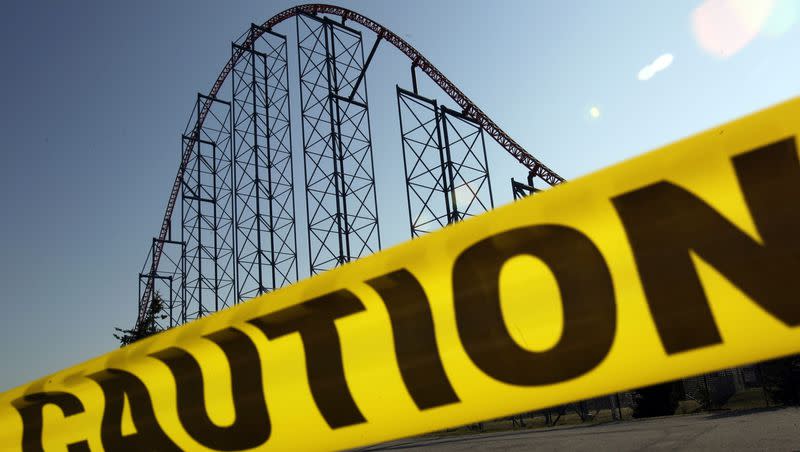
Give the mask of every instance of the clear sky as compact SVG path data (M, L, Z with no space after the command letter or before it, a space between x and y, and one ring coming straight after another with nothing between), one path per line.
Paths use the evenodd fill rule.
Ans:
M253 22L259 23L295 3L287 1L138 1L134 2L10 0L0 5L0 137L0 201L3 205L0 232L0 392L113 349L118 344L112 336L114 326L132 326L136 313L137 276L152 236L157 233L169 189L178 166L180 136L198 91L207 92L230 53L230 43ZM338 2L387 26L419 49L518 142L568 180L796 95L800 89L800 4L796 1L719 0L654 2L630 1L343 1ZM405 201L394 85L410 86L408 62L387 45L381 48L368 75L383 243L389 245L408 239ZM510 202L509 177L525 178L525 171L496 146L488 147L496 204ZM447 101L430 83L422 83L423 94ZM290 51L290 73L296 90L296 52ZM277 29L293 36L293 20ZM307 273L307 258L300 252L301 276ZM302 171L296 171L296 186L302 186ZM298 211L304 211L301 194L297 192ZM295 146L301 143L295 126ZM306 219L298 214L300 228Z

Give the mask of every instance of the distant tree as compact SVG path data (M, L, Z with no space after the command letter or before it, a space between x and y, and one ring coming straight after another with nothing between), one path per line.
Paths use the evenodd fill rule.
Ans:
M634 401L633 418L639 418L661 416L673 415L677 409L681 391L681 381L674 381L661 384L640 388L634 391L633 397Z
M788 357L764 362L759 365L764 389L772 403L786 405L800 405L800 355L797 355Z
M159 332L159 328L156 322L157 319L164 318L163 310L164 308L164 302L159 292L155 292L146 316L142 323L137 325L132 329L123 329L115 326L116 333L112 335L120 341L121 347L132 344L137 341L155 334Z

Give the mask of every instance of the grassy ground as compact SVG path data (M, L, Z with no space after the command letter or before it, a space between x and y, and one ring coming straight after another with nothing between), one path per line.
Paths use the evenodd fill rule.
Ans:
M736 410L759 408L767 406L764 391L760 388L751 388L736 394L727 402L723 409Z

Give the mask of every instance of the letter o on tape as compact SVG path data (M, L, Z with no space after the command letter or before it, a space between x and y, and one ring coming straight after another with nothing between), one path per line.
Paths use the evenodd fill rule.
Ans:
M612 281L608 267L600 252L590 239L578 230L560 225L535 225L510 230L479 241L461 253L455 261L453 273L455 312L459 336L468 355L477 366L490 376L505 383L527 386L557 383L582 375L597 366L606 356L614 339L616 328L616 304ZM520 347L512 338L504 321L500 302L499 279L502 266L512 257L525 254L532 255L540 259L550 268L558 284L563 308L563 327L561 336L555 347L543 352L534 352ZM531 309L535 309L536 287L531 287Z

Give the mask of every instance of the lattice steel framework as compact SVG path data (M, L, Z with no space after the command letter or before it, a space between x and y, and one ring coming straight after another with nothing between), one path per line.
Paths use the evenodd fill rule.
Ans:
M313 148L311 153L306 153L306 185L314 190L324 209L309 209L317 218L310 223L315 230L312 257L312 272L317 272L380 248L375 201L366 89L362 84L365 70L381 41L392 45L408 58L413 68L425 74L447 94L458 107L463 119L471 120L533 174L551 186L565 180L528 152L497 125L421 53L398 35L371 19L351 10L334 5L306 4L286 9L245 33L192 117L185 132L180 164L170 192L156 242L146 263L151 267L140 272L145 282L139 298L136 327L142 327L153 298L161 261L170 231L173 214L189 178L183 173L196 166L200 147L210 144L218 148L221 144L205 138L206 121L214 122L215 110L219 108L217 99L226 81L242 59L252 58L248 51L262 35L289 18L302 16L303 31L305 50L299 49L301 60L305 57L306 78L300 88L305 90L303 129L308 118L325 119L332 130L328 138L315 136L313 132L327 123L311 119L303 135L305 149ZM205 311L196 297L199 288L207 286L198 265L203 247L201 237L189 235L196 243L186 242L187 270L185 303L191 304L199 316ZM236 288L236 267L231 271L221 263L226 255L236 255L235 234L231 240L226 235L223 245L233 250L212 253L215 268L224 267L214 278L213 288L228 301L247 291ZM365 62L360 33L344 24L349 20L376 35L374 44ZM211 204L199 197L180 202L182 209L193 207L199 213L201 203ZM323 152L317 160L313 158L321 140L331 142L327 154ZM314 16L323 14L340 16L341 25L329 19ZM332 177L320 177L313 162L324 163L319 172ZM235 214L230 221L223 216L221 223L235 223ZM254 286L261 290L265 285L262 279ZM318 100L316 83L323 92ZM233 296L225 295L228 285ZM217 199L213 202L219 206L223 199ZM189 276L195 279L190 285ZM344 237L340 244L337 237Z
M186 322L234 304L236 300L235 283L235 255L233 181L232 166L231 103L218 99L211 99L212 106L202 127L198 129L199 139L183 136L183 146L192 145L192 153L183 172L182 193L182 240L186 245L185 270L186 284L182 320ZM198 94L196 109L198 114L207 96Z
M162 330L176 326L184 322L182 316L185 291L185 272L184 268L185 256L185 246L183 242L172 240L170 233L163 241L157 238L153 238L148 258L143 269L139 274L139 294L140 298L149 280L154 280L154 290L153 295L158 294L162 301L162 311L156 314L155 321L158 328ZM162 256L157 273L144 273L152 268L152 259L154 255L154 251L159 244L162 249Z
M426 98L398 87L397 94L410 226L412 238L493 208L493 200L482 128L464 115L438 105L435 100Z
M451 193L451 222L460 221L468 217L477 215L493 208L493 201L483 129L474 121L461 113L451 110L445 106L440 106L440 121L444 143L447 172L446 176L449 180L448 188Z
M312 275L324 271L380 249L380 241L366 83L363 83L365 63L361 34L355 30L327 19L302 14L297 16L297 30L302 126L310 266Z
M245 52L231 73L233 129L235 203L236 219L236 260L237 300L246 300L296 281L298 277L297 268L296 239L291 150L291 130L286 37L251 24L250 36L259 35L247 49L234 42L232 52Z
M445 157L440 125L439 107L436 100L423 97L397 86L397 95L406 186L411 236L415 237L433 231L449 224L453 219L449 179L446 175L448 166Z

